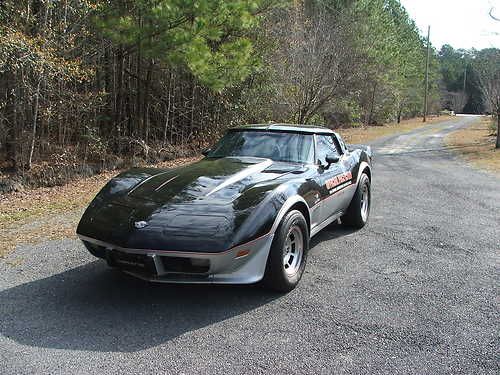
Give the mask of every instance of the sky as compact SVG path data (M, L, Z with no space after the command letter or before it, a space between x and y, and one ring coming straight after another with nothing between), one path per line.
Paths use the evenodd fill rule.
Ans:
M500 21L493 20L489 15L490 9L493 8L493 15L500 20L500 0L400 0L412 19L414 19L422 35L427 35L427 26L431 25L431 34L430 38L432 45L438 49L444 44L449 44L455 48L474 48L479 49L495 47L500 49Z

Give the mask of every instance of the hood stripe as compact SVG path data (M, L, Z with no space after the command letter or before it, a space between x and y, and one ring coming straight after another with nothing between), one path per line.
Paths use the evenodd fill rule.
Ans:
M158 191L159 190L167 184L179 176L177 175L173 177L164 182L155 189L155 191Z
M164 171L164 172L153 174L148 177L133 187L128 193L128 195L132 195L133 192L140 187L150 180L158 176L165 174L170 173L170 171Z
M268 159L260 163L251 166L232 176L206 194L207 197L214 193L228 186L238 182L251 175L255 173L259 173L261 172L273 164L272 160Z

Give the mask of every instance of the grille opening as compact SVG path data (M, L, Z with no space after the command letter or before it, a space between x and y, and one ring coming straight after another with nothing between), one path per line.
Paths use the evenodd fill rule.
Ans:
M164 268L166 272L185 273L193 273L200 274L208 272L210 265L209 259L188 258L182 257L168 257L162 256L160 258Z
M148 276L156 275L156 271L153 259L143 254L136 254L123 252L115 250L107 250L107 258L108 264L112 267L117 267L121 269L141 274L141 275Z

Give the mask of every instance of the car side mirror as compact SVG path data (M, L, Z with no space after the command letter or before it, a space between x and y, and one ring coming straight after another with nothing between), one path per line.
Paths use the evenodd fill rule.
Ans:
M327 163L327 167L329 167L331 163L332 164L336 163L340 160L339 156L336 155L332 153L333 154L327 154L325 159Z
M201 151L201 152L203 156L207 156L211 151L211 149L209 148L207 148Z

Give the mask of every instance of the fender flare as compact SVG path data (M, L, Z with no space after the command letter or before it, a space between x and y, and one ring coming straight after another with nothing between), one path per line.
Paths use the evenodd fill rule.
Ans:
M311 218L311 214L310 209L307 203L303 197L299 195L293 195L286 200L281 208L278 212L271 229L270 232L274 234L286 213L289 211L292 206L299 202L304 203L307 208L309 216L309 218ZM309 230L310 232L310 227Z
M363 171L366 169L368 169L371 176L371 167L367 162L363 161L360 164L358 171L358 177L357 175L356 185L358 185L360 179Z

